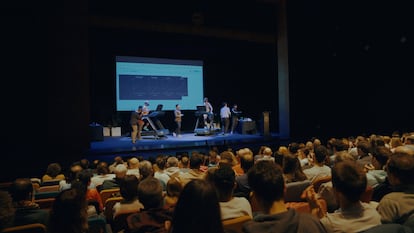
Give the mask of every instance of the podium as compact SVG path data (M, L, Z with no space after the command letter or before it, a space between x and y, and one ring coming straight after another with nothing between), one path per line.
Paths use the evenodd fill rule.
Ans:
M270 113L269 111L265 111L264 113L263 111L263 135L266 136L270 136L270 132L269 125L270 118L269 117Z

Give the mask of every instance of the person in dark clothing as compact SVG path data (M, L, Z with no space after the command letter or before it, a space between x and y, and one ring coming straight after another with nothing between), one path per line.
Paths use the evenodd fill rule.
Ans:
M276 233L281 232L285 233L318 232L327 232L324 227L318 219L310 214L304 213L300 213L293 209L288 209L285 204L284 197L285 184L283 176L283 171L281 167L272 161L266 160L260 160L248 171L248 180L253 193L252 201L256 207L252 207L255 211L253 220L248 222L243 225L243 232L248 233L260 232L263 233Z

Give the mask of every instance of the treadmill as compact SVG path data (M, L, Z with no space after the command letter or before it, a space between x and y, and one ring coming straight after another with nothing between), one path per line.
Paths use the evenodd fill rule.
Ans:
M142 130L141 135L142 136L152 136L156 139L160 139L161 137L165 137L169 134L169 130L165 128L159 119L160 118L166 114L163 110L162 112L163 104L158 104L156 110L151 112L147 115L143 116L143 120L147 120L152 128L149 130Z

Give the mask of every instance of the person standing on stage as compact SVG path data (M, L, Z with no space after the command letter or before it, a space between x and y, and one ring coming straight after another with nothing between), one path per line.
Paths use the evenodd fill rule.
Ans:
M223 134L227 134L228 132L230 121L231 112L229 107L228 106L227 102L223 102L223 105L221 109L220 108L220 113L222 128Z
M141 133L144 123L143 119L142 121L143 113L143 107L141 106L139 106L137 110L136 110L131 113L130 124L132 129L131 136L132 143L136 143L137 137L139 141L141 138Z
M142 110L143 116L147 116L149 113L150 112L149 107L149 102L147 99L144 103L144 107L143 105ZM143 127L143 130L147 131L149 130L148 125L149 127L149 123L150 122L146 121Z
M205 127L206 127L210 129L212 128L210 127L214 127L213 124L214 117L213 108L207 97L205 97L204 100L204 105L206 108L206 114L203 115L204 119L204 123Z
M235 103L231 109L232 123L231 130L231 134L233 134L233 133L236 129L238 123L239 117L239 116L241 113L242 112L238 110L238 105L236 104Z
M176 108L174 112L175 120L174 120L176 123L176 129L174 133L173 131L173 136L176 137L176 136L181 137L181 128L182 116L184 116L185 115L181 113L180 105L178 104L176 104Z

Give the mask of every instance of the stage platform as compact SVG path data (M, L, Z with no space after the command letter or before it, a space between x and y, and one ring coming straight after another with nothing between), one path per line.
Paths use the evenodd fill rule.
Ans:
M116 156L142 156L146 158L152 157L160 154L173 155L177 155L186 153L190 155L192 151L197 151L205 153L214 146L217 146L221 151L230 147L234 150L246 147L256 150L263 145L271 146L273 148L277 148L281 142L277 133L271 133L268 137L260 134L228 134L224 135L220 133L204 136L195 135L194 133L185 133L178 137L174 137L170 134L164 137L157 139L151 136L144 136L142 140L140 140L133 144L129 136L104 137L103 141L92 141L89 149L86 154L87 158L91 160L98 159L111 159Z

